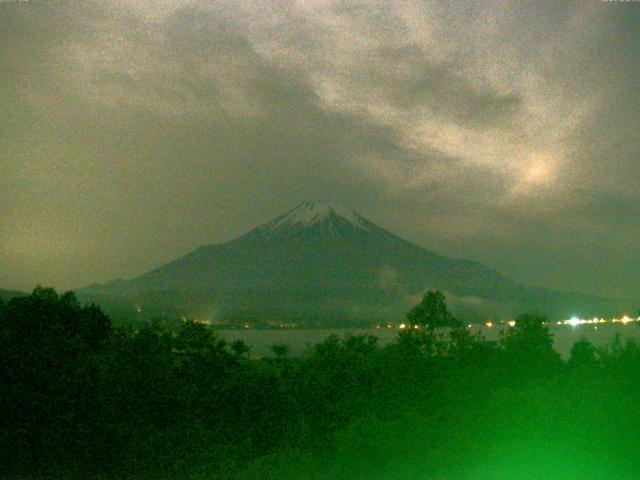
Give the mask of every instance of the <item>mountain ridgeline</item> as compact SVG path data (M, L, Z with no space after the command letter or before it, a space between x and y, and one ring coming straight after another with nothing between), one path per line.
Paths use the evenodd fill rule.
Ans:
M427 288L445 291L454 313L470 321L511 318L520 311L541 312L553 319L568 318L573 315L590 316L618 315L632 306L629 302L523 286L476 262L446 257L406 241L378 226L342 205L308 200L281 216L227 243L203 246L180 258L131 280L120 280L104 285L95 285L76 291L82 300L98 302L115 315L136 315L139 310L146 315L196 317L215 321L295 321L318 326L326 326L399 320Z
M8 290L0 289L0 300L4 301L8 301L12 298L26 296L29 294L23 292L11 290Z

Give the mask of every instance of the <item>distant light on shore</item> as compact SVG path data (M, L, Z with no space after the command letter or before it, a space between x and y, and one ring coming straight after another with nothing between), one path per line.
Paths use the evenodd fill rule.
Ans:
M574 316L565 320L559 320L551 322L543 322L543 325L550 326L560 326L565 325L573 327L577 327L581 325L588 325L611 324L620 323L624 325L636 322L640 323L640 317L635 318L625 315L619 318L614 318L608 319L597 317L584 319ZM466 328L473 328L474 326L478 326L486 328L493 328L496 324L491 319L482 324L468 324ZM515 320L500 321L500 325L505 325L512 328L516 326L517 322Z
M563 325L561 324L569 325L574 327L579 325L588 324L618 323L625 325L631 322L636 322L640 321L640 317L636 318L632 318L625 314L622 318L615 318L608 320L601 318L595 317L591 319L581 319L577 317L573 317L570 319L556 322L557 325Z

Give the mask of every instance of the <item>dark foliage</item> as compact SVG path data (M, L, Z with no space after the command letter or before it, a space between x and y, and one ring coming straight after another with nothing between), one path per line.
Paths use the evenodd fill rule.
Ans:
M416 325L425 327L432 332L435 328L444 327L454 327L459 326L459 322L449 311L446 304L446 299L444 293L437 291L427 291L424 295L421 302L412 309L407 315L407 321L409 325Z
M433 291L412 319L423 328L406 330L390 346L378 347L375 337L330 337L298 357L290 357L285 346L274 346L272 358L250 359L248 347L240 341L228 346L207 327L189 320L174 331L150 323L134 330L112 329L108 318L95 306L80 307L72 294L59 295L51 289L38 288L30 295L0 304L0 476L5 478L268 479L391 479L636 478L640 467L637 404L640 399L640 350L632 340L624 344L619 339L606 349L598 349L584 339L576 343L567 362L553 350L552 337L540 316L519 316L515 327L507 330L499 343L488 342L460 327L442 331L435 327L456 325L447 313L444 297Z

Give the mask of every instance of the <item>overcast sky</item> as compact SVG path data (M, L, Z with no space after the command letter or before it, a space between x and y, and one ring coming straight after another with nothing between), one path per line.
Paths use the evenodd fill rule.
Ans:
M440 254L477 260L525 284L629 297L640 294L640 3L571 0L426 2L422 0L270 1L93 0L64 2L32 0L0 3L0 288L30 289L38 283L64 289L139 275L203 244L225 242L309 198L342 202L380 226Z

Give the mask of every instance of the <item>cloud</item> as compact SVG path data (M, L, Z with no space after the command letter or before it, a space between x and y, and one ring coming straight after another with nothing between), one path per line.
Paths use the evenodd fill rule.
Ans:
M364 60L362 70L359 74L363 82L373 82L378 84L386 98L398 108L405 110L426 108L431 115L471 127L497 126L515 117L521 103L520 97L514 93L502 94L487 87L476 86L459 73L460 67L446 62L438 63L429 59L428 54L414 44L400 47L389 47L380 49Z
M633 81L639 73L638 32L632 28L639 12L627 5L565 2L467 2L464 7L447 2L395 1L223 1L217 2L112 0L107 1L0 4L0 52L6 67L0 75L0 112L5 121L0 128L0 215L0 268L10 272L12 286L27 288L40 281L68 287L140 273L201 244L227 240L306 198L331 198L347 204L391 230L442 253L482 261L518 279L551 286L635 294L638 290L621 280L639 259L627 243L640 232L632 217L638 204L639 98ZM577 257L571 253L592 250L616 259L594 279L593 254ZM609 242L603 232L616 227L621 234ZM61 267L43 268L42 263L54 257ZM532 267L528 252L537 254L541 267ZM18 269L15 258L27 258Z

